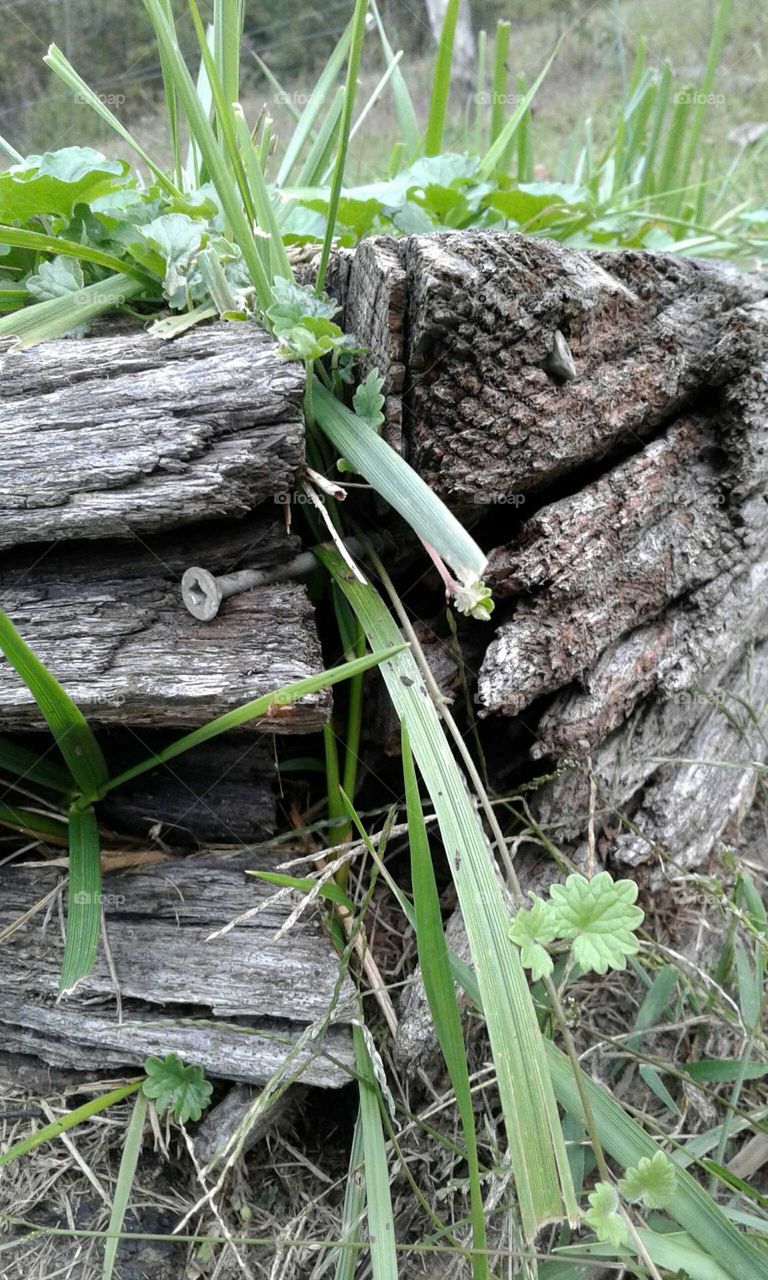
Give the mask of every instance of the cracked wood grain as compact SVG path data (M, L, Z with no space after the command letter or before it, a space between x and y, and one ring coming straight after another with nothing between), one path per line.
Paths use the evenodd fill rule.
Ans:
M170 344L138 332L47 342L31 350L0 355L0 547L67 538L124 538L220 517L242 517L262 501L290 488L305 458L302 413L303 369L278 357L276 344L256 325L223 323L198 327Z
M179 583L184 567L202 561L213 570L237 567L271 568L291 559L299 545L276 521L256 520L179 539L174 538L58 548L45 555L13 553L0 557L0 601L22 635L95 725L126 724L139 727L194 727L259 696L324 669L313 609L304 586L292 581L258 588L229 599L214 622L202 624L191 617L182 603ZM284 706L240 731L307 732L321 727L330 712L331 694L326 689ZM0 661L0 724L4 730L37 729L44 723L28 691L5 660Z
M124 1006L124 1022L118 1024L111 976L102 952L90 974L66 1002L55 1004L63 941L57 914L37 913L5 939L0 987L0 1019L6 1051L32 1053L53 1065L78 1068L113 1067L141 1062L147 1054L173 1051L222 1077L263 1084L284 1059L305 1027L324 1018L336 998L340 964L318 916L311 913L281 941L272 937L296 902L291 897L255 916L222 937L209 940L210 933L272 896L274 889L245 874L253 868L274 869L276 856L240 853L233 857L185 857L140 870L107 876L102 887L105 923ZM348 978L340 980L333 1027L325 1041L304 1052L306 1082L335 1086L345 1083L353 1063L349 1022L356 1009L354 988ZM0 879L0 930L17 919L61 881L61 871L44 865L6 869Z

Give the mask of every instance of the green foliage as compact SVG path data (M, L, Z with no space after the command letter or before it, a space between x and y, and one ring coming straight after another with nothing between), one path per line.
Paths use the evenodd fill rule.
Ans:
M594 1230L599 1240L618 1248L627 1244L628 1238L627 1226L619 1211L619 1197L616 1188L609 1183L599 1182L588 1197L590 1207L584 1215L585 1222Z
M369 426L378 431L384 422L383 406L385 401L381 391L384 381L376 367L370 371L365 379L357 388L353 397L353 407L356 415Z
M675 1191L677 1178L674 1164L663 1151L659 1151L653 1158L644 1157L635 1165L628 1168L624 1178L619 1181L619 1190L624 1198L631 1201L641 1201L648 1209L665 1209Z
M609 969L625 969L627 957L637 953L638 943L634 932L642 922L645 913L633 904L637 896L637 884L630 880L614 881L608 872L601 872L590 880L579 874L570 875L564 883L551 885L549 902L536 897L530 910L518 911L509 929L509 938L521 948L521 960L539 978L552 971L545 947L556 941L570 943L574 959L583 971L604 974Z
M603 974L609 969L625 969L627 957L636 953L639 945L634 933L644 918L643 910L633 905L638 891L636 882L630 880L614 881L608 872L600 872L590 880L579 874L569 875L564 885L554 884L550 890L551 901L550 912L558 936L564 940L571 940L574 958L583 970Z
M520 948L521 960L524 966L530 969L533 980L538 980L553 971L553 962L544 944L554 941L557 933L548 905L543 899L536 899L530 909L522 909L517 912L509 929L509 937Z
M212 1093L212 1086L205 1077L203 1068L198 1065L184 1065L176 1053L169 1053L162 1059L151 1057L145 1061L146 1078L142 1084L142 1091L146 1097L153 1099L160 1113L170 1108L175 1118L181 1125L191 1120L197 1121L209 1104Z

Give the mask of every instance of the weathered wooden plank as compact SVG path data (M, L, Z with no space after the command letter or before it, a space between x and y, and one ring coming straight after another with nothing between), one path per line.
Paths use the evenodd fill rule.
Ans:
M110 793L98 806L99 820L118 834L149 837L171 847L203 843L229 844L262 842L277 830L274 756L255 740L245 745L240 734L210 742L174 759L170 767L164 766L145 774ZM142 732L140 742L134 732L101 734L102 745L113 777L153 752L158 752L173 739L173 733Z
M674 700L683 707L693 701L696 688L701 687L714 671L729 669L748 646L768 635L768 560L764 558L740 572L725 572L645 626L638 627L602 654L593 668L554 699L539 720L531 753L535 758L581 756L593 749L630 716L640 701L653 695L663 701Z
M764 763L768 755L768 644L763 644L748 653L722 689L712 689L712 703L682 744L678 755L683 762L660 766L631 816L636 832L619 832L605 848L620 864L634 866L663 857L668 878L701 866L732 823L739 824L754 797L758 776L755 766ZM666 755L662 744L653 750L654 755Z
M0 602L29 643L94 723L145 726L195 726L275 688L322 670L323 665L312 606L303 585L293 582L260 587L226 601L217 619L203 625L191 617L182 603L179 582L184 568L202 561L214 571L238 567L271 568L291 558L299 546L275 520L252 520L224 531L211 529L201 546L200 533L184 541L169 538L118 544L78 544L77 548L56 548L46 554L13 552L0 558ZM5 729L35 729L44 724L31 696L6 661L0 661L0 724ZM280 732L315 731L327 718L331 704L330 692L323 691L281 708L252 727Z
M262 501L289 488L304 459L302 404L304 370L278 357L276 344L256 325L224 323L198 327L170 344L139 331L99 337L53 341L27 351L0 355L0 547L65 538L127 537L133 532L153 532L220 516L241 517Z
M767 288L765 273L740 273L714 263L645 252L601 253L577 251L544 239L512 233L464 231L364 242L338 281L347 319L384 375L391 432L403 423L403 450L422 475L449 503L463 507L504 503L524 492L537 489L618 447L636 447L691 406L704 386L710 394L758 364L764 315L759 304ZM576 375L566 381L547 371L557 332L568 340Z
M488 578L498 596L516 595L517 603L511 620L502 624L484 659L479 679L479 699L485 712L515 713L542 694L557 689L590 668L606 648L634 627L660 614L675 599L721 574L726 567L744 565L746 551L725 505L717 435L711 424L700 418L682 419L636 454L572 495L546 506L524 524L516 541L491 553Z
M113 979L103 950L93 970L64 1004L54 1004L63 945L57 910L40 911L5 939L0 987L0 1019L5 1025L4 1044L9 1051L32 1052L59 1066L114 1066L139 1061L149 1053L175 1051L223 1077L263 1083L286 1056L301 1030L333 1013L335 1028L329 1043L344 1065L353 1061L346 1026L355 1009L355 992L348 977L339 982L339 963L318 916L311 914L278 942L273 936L295 904L294 896L251 917L223 936L209 940L209 935L245 912L265 903L275 890L244 873L252 868L273 869L278 858L244 853L233 857L189 856L139 870L109 875L103 883L103 902L110 952L124 1006L124 1022L118 1025ZM43 864L7 868L0 880L0 930L4 930L64 881L60 869ZM316 1083L341 1084L347 1078L343 1067L319 1059L312 1062L304 1078Z

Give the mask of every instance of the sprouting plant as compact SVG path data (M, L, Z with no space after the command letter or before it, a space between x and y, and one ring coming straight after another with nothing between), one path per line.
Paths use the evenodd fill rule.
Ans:
M159 1113L170 1109L178 1123L183 1124L190 1120L197 1121L210 1102L213 1087L205 1077L203 1068L198 1065L184 1065L176 1053L169 1053L162 1059L150 1056L145 1062L146 1077L142 1084L142 1093L154 1101Z
M608 969L624 970L628 957L636 953L639 945L635 933L644 918L643 910L634 905L638 887L633 880L614 881L609 872L601 872L590 880L579 874L571 874L564 883L551 885L549 901L535 896L531 908L518 911L509 928L509 938L520 948L522 963L532 970L535 977L541 977L552 971L552 961L546 949L552 943L569 943L574 960L584 972L606 973Z
M96 737L76 704L25 642L9 618L0 609L0 648L31 692L54 737L67 770L44 769L39 775L41 784L58 793L68 813L68 823L60 827L70 846L66 941L60 978L60 992L69 993L92 969L98 946L101 923L101 867L99 833L94 805L110 791L133 778L222 733L266 714L273 705L290 703L302 696L364 672L382 660L372 655L362 656L248 702L190 733L116 777L111 778ZM28 753L6 745L3 763L17 776L29 778L37 774L33 761L31 774ZM0 814L0 822L17 827L25 815L17 810ZM39 819L29 814L29 831L39 829Z
M665 1209L675 1190L677 1182L675 1167L664 1151L660 1151L651 1158L644 1157L635 1165L628 1168L624 1178L619 1181L619 1189L623 1197L629 1201L641 1201L649 1209Z
M599 1181L588 1197L590 1207L584 1215L584 1220L595 1232L599 1240L618 1248L627 1244L628 1238L627 1226L619 1210L620 1204L618 1191L612 1184Z

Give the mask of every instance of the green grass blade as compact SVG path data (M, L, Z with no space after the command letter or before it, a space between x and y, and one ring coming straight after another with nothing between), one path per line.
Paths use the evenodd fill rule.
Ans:
M494 50L490 120L490 143L496 142L503 125L506 96L508 69L507 65L511 24L504 20L498 20Z
M253 141L241 107L236 103L233 110L237 143L240 149L247 181L258 225L268 236L268 255L271 277L280 276L289 279L293 279L293 271L284 244L270 193L267 187L256 146Z
M678 212L681 200L679 189L683 185L681 179L681 158L683 147L683 142L689 119L689 108L685 98L693 91L689 88L677 94L673 109L662 155L657 191L663 198L664 211L674 215Z
M68 333L73 329L121 305L145 291L148 285L121 273L90 285L78 291L77 295L54 298L16 311L0 320L0 337L15 337L11 350L22 350Z
M326 170L339 126L345 95L344 87L340 86L303 162L297 181L298 187L319 185ZM285 206L286 211L293 205L289 204Z
M450 969L437 888L416 775L405 720L402 727L402 755L411 861L412 888L419 962L430 1011L454 1092L465 1140L469 1175L473 1244L473 1275L476 1280L485 1280L488 1274L484 1212L471 1088L460 1016Z
M709 47L705 75L699 89L694 106L693 117L688 131L687 144L681 166L679 186L684 186L688 184L699 145L707 100L712 90L720 59L732 8L732 0L721 0L715 18Z
M473 138L474 153L478 155L483 153L485 136L484 132L485 120L482 106L487 100L486 78L487 72L487 54L488 44L486 31L482 28L477 34L476 84L474 103Z
M7 615L0 609L0 647L11 665L26 685L50 728L75 783L84 791L91 791L103 785L108 777L106 765L100 748L80 709L25 642Z
M399 66L395 64L395 55L387 36L376 0L371 0L371 7L387 65L393 67L391 79L392 93L398 125L398 129L406 164L415 159L420 149L420 131L413 101L404 76Z
M101 875L99 834L94 810L90 807L86 809L74 807L70 810L69 829L69 865L66 939L59 986L60 996L70 994L79 981L91 972L98 947L101 919Z
M44 840L53 840L59 843L66 844L68 839L68 828L67 823L55 818L23 808L17 808L0 803L0 825L30 837L38 837Z
M179 195L180 191L160 166L156 164L131 133L108 108L101 99L76 72L60 49L52 43L43 60L59 78L77 93L78 99L82 101L98 114L132 149L146 165L162 188L169 193Z
M385 659L382 654L398 640L400 632L374 587L354 580L337 552L317 547L316 552L343 591L365 631L371 648L382 655L381 671L398 716L407 723L412 750L431 797L450 864L477 969L508 1136L524 1235L531 1241L545 1222L578 1216L569 1166L536 1014L518 953L507 938L509 915L493 863L491 850L462 774L453 757L438 714L425 689L420 671L410 651Z
M4 737L0 736L0 770L9 773L30 784L39 786L51 791L65 794L72 790L72 779L69 772L54 762L50 761Z
M132 276L147 284L147 276L139 267L91 246L30 230L0 225L0 244L29 249L41 253L59 254L100 265L112 271Z
M243 0L214 0L213 29L214 56L217 73L226 101L233 103L239 100L240 66L240 53L244 21L244 7Z
M125 1136L120 1165L113 1195L112 1208L105 1247L102 1274L102 1280L112 1280L118 1247L142 1145L143 1133L149 1100L140 1089L136 1096L132 1115Z
M287 706L302 697L355 676L378 665L387 656L391 656L407 647L398 636L388 655L373 653L292 683L249 702L217 718L187 735L98 788L88 801L95 801L118 786L206 741L256 718L269 714L270 709Z
M93 1099L40 1129L35 1133L15 1144L0 1155L0 1167L7 1165L47 1142L53 1140L91 1117L104 1111L140 1089L142 1081L135 1081Z
M704 1188L685 1170L676 1164L677 1186L665 1205L666 1210L699 1245L737 1280L747 1276L752 1280L768 1280L768 1255L734 1226ZM622 1108L607 1091L586 1076L584 1081L601 1141L607 1152L625 1169L646 1157L653 1157L659 1149L657 1144ZM584 1121L578 1090L568 1057L548 1041L546 1051L555 1092L561 1105L578 1120Z
M291 174L306 141L313 129L320 113L332 90L336 79L346 59L353 33L353 19L345 29L327 62L315 86L294 130L277 174L276 187L282 187L288 184Z
M373 1280L398 1280L397 1254L395 1248L395 1234L386 1150L380 1110L379 1093L370 1059L361 1028L353 1025L353 1034L360 1102L360 1113L363 1144L369 1242Z
M331 394L318 380L314 380L313 405L317 423L339 452L407 522L421 538L428 542L462 579L472 580L481 577L487 558L457 519L415 471L374 431Z
M654 188L654 170L664 124L672 94L672 69L670 61L666 61L663 66L661 78L656 89L650 128L650 139L645 153L640 181L640 190L643 195L650 194Z
M348 1245L359 1242L360 1221L365 1209L365 1175L362 1113L359 1109L355 1126L349 1162L349 1169L345 1193L340 1238L342 1243ZM359 1258L358 1250L348 1247L338 1249L334 1280L354 1280ZM325 1269L316 1273L319 1280Z
M316 277L316 292L320 293L323 287L333 238L343 182L363 47L365 36L365 22L369 0L356 0L352 21L352 32L348 58L344 100L340 125L335 163L329 200L327 224Z
M514 136L559 51L561 41L558 42L539 75L522 100L518 104L496 139L491 145L482 160L480 168L480 177L487 180L496 168L500 166Z
M451 71L456 28L459 11L460 0L447 0L436 56L424 148L425 155L432 156L439 154L442 147L447 105L450 89Z
M219 197L225 215L252 279L260 305L265 309L271 304L271 286L266 275L254 232L246 214L237 185L229 169L224 151L215 135L177 42L175 28L167 22L161 0L143 0L151 18L159 47L166 57L173 76L179 101L185 113L189 129L200 152L202 160Z
M532 134L530 109L526 109L520 121L517 132L517 182L529 182L533 180L534 171L533 139ZM524 99L527 92L527 83L524 73L520 73L517 78L516 83L517 94L519 99Z

